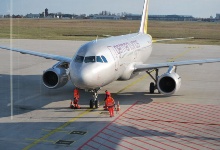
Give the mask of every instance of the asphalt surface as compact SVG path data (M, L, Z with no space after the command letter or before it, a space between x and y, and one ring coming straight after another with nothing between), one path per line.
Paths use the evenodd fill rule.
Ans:
M57 62L55 61L8 51L0 49L0 131L0 148L5 150L24 149L28 150L49 149L170 149L220 149L220 94L219 90L220 86L220 63L186 66L178 67L177 72L182 77L182 85L179 91L171 97L164 96L157 93L153 94L149 94L149 85L152 80L146 73L142 73L138 76L128 81L116 81L102 88L99 93L99 101L103 103L105 89L109 90L112 94L116 101L120 101L120 111L112 118L110 118L108 112L103 110L102 105L97 109L88 109L89 100L92 98L92 94L80 90L80 103L81 109L69 109L70 100L73 96L73 90L74 86L70 83L59 89L49 90L43 86L41 78L43 71L53 66ZM176 44L154 44L153 52L148 63L154 63L171 61L216 58L220 58L220 46L215 46ZM13 40L13 47L54 54L72 57L76 51L84 42L44 40ZM0 45L9 46L9 40L0 39ZM167 69L161 69L159 74L165 73Z

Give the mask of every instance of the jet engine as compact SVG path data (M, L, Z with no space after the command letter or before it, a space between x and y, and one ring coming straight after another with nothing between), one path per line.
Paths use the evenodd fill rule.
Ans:
M160 93L164 94L165 95L171 95L178 91L181 85L181 78L178 74L174 72L169 72L168 70L168 72L164 74L159 77L157 83L157 87Z
M44 72L42 78L43 79L43 83L47 88L54 89L62 87L69 81L68 73L67 72L68 68L68 64L67 64L60 62L56 64L51 68L45 71Z

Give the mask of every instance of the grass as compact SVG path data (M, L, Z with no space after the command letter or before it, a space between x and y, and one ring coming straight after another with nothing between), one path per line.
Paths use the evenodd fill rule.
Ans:
M98 36L103 39L104 35L110 35L114 36L131 33L139 31L140 21L127 21L119 20L121 21L105 20L71 20L49 19L13 19L13 30L12 37L15 39L32 39L67 40L80 40L89 41L94 39ZM220 23L194 22L180 22L158 21L149 21L149 25L148 30L149 34L151 34L154 39L172 38L183 37L196 37L192 40L188 40L169 42L170 43L182 43L199 44L203 44L220 45ZM0 38L10 38L10 19L0 19Z

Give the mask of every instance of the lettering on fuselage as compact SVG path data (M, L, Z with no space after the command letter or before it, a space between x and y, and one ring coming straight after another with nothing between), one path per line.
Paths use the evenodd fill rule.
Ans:
M123 43L112 46L108 46L111 47L115 50L115 51L117 54L121 54L129 51L133 51L132 50L140 48L140 44L135 40L134 41L128 42Z

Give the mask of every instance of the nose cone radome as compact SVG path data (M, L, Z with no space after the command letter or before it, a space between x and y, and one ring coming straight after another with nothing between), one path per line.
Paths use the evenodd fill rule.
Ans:
M73 77L72 75L73 78L72 78L74 85L82 89L92 89L97 88L96 75L97 74L93 73L91 69L84 67L86 68L82 68L76 71L76 69L73 73Z

